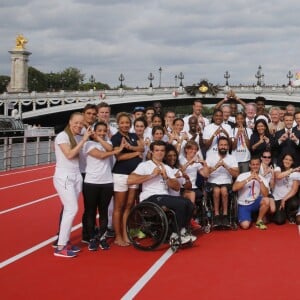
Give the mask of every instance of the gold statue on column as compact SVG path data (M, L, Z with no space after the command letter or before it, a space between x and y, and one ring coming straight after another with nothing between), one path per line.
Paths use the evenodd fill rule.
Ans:
M20 50L21 50L25 49L25 45L28 41L22 34L18 34L16 38L16 44L15 49Z

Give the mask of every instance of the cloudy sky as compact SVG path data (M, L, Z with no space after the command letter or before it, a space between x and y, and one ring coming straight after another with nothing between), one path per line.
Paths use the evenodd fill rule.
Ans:
M88 79L92 73L97 80L106 83L115 88L119 83L118 78L121 72L125 77L125 85L144 87L149 85L148 75L151 71L155 77L153 85L159 85L159 68L162 67L161 80L163 86L175 85L175 75L182 71L185 77L183 85L189 85L206 79L215 84L224 84L224 73L227 69L231 76L228 83L252 84L256 82L255 73L261 64L266 84L279 83L287 83L286 73L291 70L293 74L300 69L300 42L299 38L300 22L300 1L296 0L258 0L249 1L239 0L212 0L208 1L196 0L83 0L53 0L49 1L31 0L10 0L0 4L0 35L1 39L0 56L0 75L10 75L10 55L8 51L14 48L16 35L21 33L29 40L25 48L31 53L29 65L43 72L60 72L69 67L77 67Z

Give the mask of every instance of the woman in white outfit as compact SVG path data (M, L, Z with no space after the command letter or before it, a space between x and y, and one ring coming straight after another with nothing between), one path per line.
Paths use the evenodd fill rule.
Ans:
M88 139L92 132L90 127L87 129L83 136L79 136L84 125L83 122L83 116L80 112L75 112L70 117L68 125L63 131L58 134L55 140L55 146L56 164L55 173L53 179L54 186L58 194L63 205L63 211L58 240L58 244L53 255L61 257L75 257L77 252L81 250L77 247L69 244L69 240L73 221L78 210L78 203L79 195L82 189L82 178L79 167L79 153L84 144Z

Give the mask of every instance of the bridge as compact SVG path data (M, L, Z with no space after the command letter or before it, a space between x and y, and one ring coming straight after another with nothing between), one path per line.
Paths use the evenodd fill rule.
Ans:
M225 94L232 89L238 97L248 102L253 100L258 96L264 96L267 100L267 104L284 106L292 102L296 106L300 106L300 87L293 87L289 85L287 87L279 86L243 86L225 86L221 87L217 95L201 94L194 96L188 95L182 86L176 88L172 87L166 88L144 88L125 90L126 89L109 90L71 91L73 92L66 91L39 93L35 92L29 93L4 93L0 95L0 109L4 115L13 114L19 114L24 121L30 120L46 116L50 117L62 113L80 110L88 103L97 104L102 101L106 102L114 108L132 107L137 104L148 106L155 101L160 101L167 106L175 107L176 105L191 104L194 99L198 98L202 99L204 104L213 104L224 98Z

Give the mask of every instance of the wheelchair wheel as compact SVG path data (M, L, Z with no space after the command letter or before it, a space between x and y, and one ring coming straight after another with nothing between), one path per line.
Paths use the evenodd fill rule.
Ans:
M134 247L141 250L148 251L153 250L157 248L165 241L168 231L168 220L166 215L162 208L156 204L151 202L142 202L133 208L130 213L127 220L127 232L128 236Z

